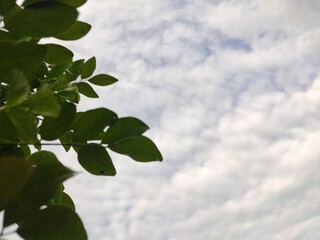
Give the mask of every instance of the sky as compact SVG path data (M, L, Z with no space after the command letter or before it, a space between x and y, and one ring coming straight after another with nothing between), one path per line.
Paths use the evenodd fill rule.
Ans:
M110 108L121 116L134 116L141 119L151 127L146 135L153 139L163 154L164 160L160 163L137 163L124 156L112 154L118 173L116 177L97 177L89 174L80 168L75 155L59 152L59 158L81 173L66 183L67 191L73 198L89 234L89 239L100 240L139 240L143 239L162 240L320 240L320 74L320 0L198 0L108 1L90 0L80 10L80 19L92 24L92 30L83 40L67 43L78 59L96 56L98 66L96 73L108 73L121 80L116 84L106 88L97 88L100 100L84 98L80 110L102 107Z

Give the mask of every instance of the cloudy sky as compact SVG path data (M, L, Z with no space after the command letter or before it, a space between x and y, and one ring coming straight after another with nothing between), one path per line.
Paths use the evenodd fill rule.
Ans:
M319 73L320 57L320 1L316 0L193 0L143 0L109 1L90 0L81 9L80 19L92 23L93 29L83 40L68 44L78 58L89 58L96 55L98 66L97 73L108 73L120 79L119 83L107 88L97 88L101 97L98 101L85 98L80 110L104 106L115 111L121 116L137 116L152 128L147 134L156 142L164 157L163 163L137 163L123 156L113 154L118 173L114 178L97 177L87 174L77 165L76 157L71 154L60 154L61 159L82 173L67 183L67 190L74 199L92 240L212 240L320 240L320 77Z

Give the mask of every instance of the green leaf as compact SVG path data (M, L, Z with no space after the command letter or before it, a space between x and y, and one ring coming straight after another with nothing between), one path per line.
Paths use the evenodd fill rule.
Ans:
M69 29L73 25L77 18L78 14L75 8L65 4L57 2L40 2L28 6L18 12L8 19L4 19L5 23L5 27L11 32L17 34L25 36L40 37L49 37L57 35L62 33Z
M44 58L46 53L46 48L43 46L37 45L33 43L28 42L14 43L8 42L2 41L4 42L0 42L0 77L2 82L10 83L12 72L18 69L27 75L28 75L40 65Z
M17 1L14 0L1 0L0 3L0 15L3 16L8 12L15 6L15 2Z
M23 104L23 106L27 107L36 114L39 114L45 116L54 117L58 117L60 112L60 105L56 100L52 92L49 88L45 87L39 89L36 93L30 96Z
M82 113L75 123L74 126L73 140L76 142L80 142L90 140L96 140L97 138L100 134L106 127L111 125L117 118L117 115L113 112L107 109L103 108L96 108L98 109L93 109Z
M37 165L46 163L50 163L61 164L59 160L57 158L55 154L51 152L43 150L44 151L38 151L32 154L28 159L33 165Z
M57 65L53 67L52 68L49 73L49 77L52 78L56 78L58 77L65 72L71 67L73 63L72 62L68 62L63 64Z
M115 144L110 144L109 147L112 151L122 154L126 155L137 161L142 162L158 161L162 161L162 156L155 144L148 138L144 136L137 136L139 137L135 137L127 138L119 142L113 143Z
M0 111L0 138L1 143L9 142L17 142L18 140L17 132L15 127L9 117L7 113L3 111Z
M48 202L54 195L61 183L67 179L74 175L74 172L60 164L52 163L44 163L36 166L32 174L24 186L14 199L12 199L6 208L4 218L4 227L16 222L21 222L25 218L31 215L32 216L35 211Z
M59 138L60 141L62 145L66 152L68 152L70 150L71 146L71 145L68 144L72 142L72 133L70 131L66 131L68 132L65 132L65 134Z
M67 77L70 82L76 80L77 78L80 74L81 69L84 63L84 59L80 59L80 60L75 61L69 69Z
M118 141L120 141L126 138L131 137L142 135L143 133L149 129L149 127L139 119L132 117L124 117L126 118L121 118L116 121L106 132L102 140L102 143L107 144L114 143Z
M72 51L71 51L65 47L55 44L45 44L47 51L44 61L50 64L61 64L72 61L73 55Z
M76 8L77 8L83 5L87 0L63 0L63 2L67 4Z
M87 1L85 0L25 0L23 4L23 6L27 6L35 3L42 2L47 2L54 1L64 3L70 6L77 8L84 4Z
M65 32L61 34L53 36L56 38L62 40L67 40L71 41L72 40L76 40L80 39L86 35L90 30L91 29L91 25L87 23L80 21L76 21L71 28L70 28Z
M117 79L109 75L105 74L100 74L98 75L97 75L88 80L90 83L101 86L105 86L110 85L118 81Z
M42 239L51 240L87 240L87 235L82 222L78 215L74 211L67 207L55 205L39 211L33 214L20 223L17 232L19 235L25 239L32 240L44 240Z
M60 91L59 93L59 97L65 101L65 100L75 103L79 103L80 99L80 95L77 91L73 91L63 90L65 91Z
M34 115L30 112L23 109L11 109L7 111L7 114L12 124L15 128L18 136L21 141L28 143L33 143L37 142L37 120Z
M66 103L61 103L61 109L59 114L57 118L48 117L44 117L42 124L40 127L40 134L43 140L54 140L59 138L64 135L67 130L68 130L76 115L76 107L74 104L65 102Z
M17 194L27 181L31 174L33 169L30 163L26 162L24 159L14 156L6 156L4 157L0 157L0 213L4 209L7 203Z
M87 61L84 64L81 69L81 78L84 79L90 77L92 75L96 68L96 59L97 58L93 57L91 58Z
M29 81L28 80L22 72L16 69L11 72L12 73L12 77L9 86L7 90L7 105L10 106L14 106L19 104L24 101L24 100L29 93L30 91Z
M56 192L52 199L51 199L49 204L46 205L50 206L55 205L59 205L67 207L73 210L74 211L76 210L75 207L74 203L72 199L67 193L63 192L63 189L61 188L59 188Z
M78 158L79 162L83 168L87 170L90 173L95 175L99 175L112 176L116 175L116 170L113 164L110 156L105 148L96 144L91 144L86 147L80 147L80 148L78 152Z
M98 94L97 94L91 86L87 83L83 82L79 82L78 84L77 82L77 87L79 92L84 95L90 98L99 98Z

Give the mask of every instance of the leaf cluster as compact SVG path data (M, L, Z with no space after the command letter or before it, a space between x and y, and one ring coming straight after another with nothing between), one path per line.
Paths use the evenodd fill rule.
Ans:
M94 88L112 85L118 81L115 77L103 73L95 74L96 58L74 60L74 53L64 46L52 43L42 44L40 39L50 37L62 40L77 40L85 36L91 28L89 24L78 20L78 8L84 4L87 0L26 0L19 6L15 0L2 0L0 4L0 16L2 20L0 27L0 211L4 211L2 234L9 225L18 224L17 232L23 239L67 239L88 239L81 220L77 214L71 197L64 191L63 182L73 176L74 172L63 165L52 152L42 150L42 145L62 145L67 152L71 149L76 152L80 165L88 172L94 175L113 176L117 173L109 152L110 150L128 156L137 162L162 161L162 156L155 144L143 134L149 129L145 123L135 117L120 117L113 111L103 107L82 112L76 111L82 96L93 98L99 97ZM38 151L31 152L30 145L34 146Z

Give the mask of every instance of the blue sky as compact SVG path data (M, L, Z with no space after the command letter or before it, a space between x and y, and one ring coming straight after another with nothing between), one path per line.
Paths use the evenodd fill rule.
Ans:
M107 88L97 88L100 97L98 101L85 98L81 109L104 107L114 110L121 116L136 116L145 121L152 129L146 134L155 141L163 153L164 162L141 164L122 156L112 155L119 174L113 178L100 178L85 173L76 162L76 155L60 153L59 158L73 168L83 173L67 182L67 190L74 199L87 228L91 240L139 240L143 239L164 240L206 240L210 239L229 240L320 240L320 147L320 78L319 74L320 52L320 2L316 0L293 0L183 1L155 0L105 1L91 0L81 8L80 18L92 24L93 30L81 41L68 44L78 58L89 58L96 55L98 66L97 73L108 73L120 79L119 83Z
M315 240L320 238L320 190L320 151L318 146L320 139L320 79L319 75L320 45L320 2L315 0L300 1L296 0L188 1L102 1L92 0L82 7L80 18L92 24L93 28L89 35L78 43L70 43L69 47L77 53L78 58L96 56L98 63L98 72L112 74L121 80L113 87L97 89L101 97L99 101L86 99L82 109L104 106L114 110L121 116L133 115L143 119L152 129L147 133L157 144L165 157L162 163L139 164L125 157L114 155L118 175L113 178L99 178L83 173L68 182L68 190L74 199L89 231L90 239L105 240L109 239L198 240L216 239L223 240ZM71 166L80 170L70 159Z

